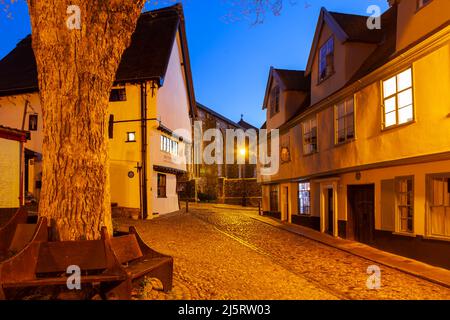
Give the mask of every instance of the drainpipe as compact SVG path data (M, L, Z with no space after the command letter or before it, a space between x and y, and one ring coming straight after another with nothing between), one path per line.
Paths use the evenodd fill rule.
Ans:
M147 186L148 182L147 171L147 152L148 148L147 133L147 86L145 82L140 84L141 98L140 96L141 104L141 159L142 163L141 167L142 181L141 191L142 197L141 218L145 220L148 216L148 195Z

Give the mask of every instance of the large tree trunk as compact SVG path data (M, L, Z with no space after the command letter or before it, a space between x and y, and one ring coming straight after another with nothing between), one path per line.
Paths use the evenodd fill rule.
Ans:
M28 0L29 11L31 19L33 48L37 62L40 97L43 114L44 135L43 150L43 181L39 213L49 219L56 239L63 240L99 239L101 226L107 226L112 233L109 182L109 167L107 126L109 95L122 54L129 44L145 0ZM69 5L78 5L81 10L81 30L67 28L66 22L70 15L67 11Z

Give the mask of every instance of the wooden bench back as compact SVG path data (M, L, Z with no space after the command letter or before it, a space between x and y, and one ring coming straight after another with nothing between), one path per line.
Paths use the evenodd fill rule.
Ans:
M112 238L111 239L111 247L119 262L122 264L141 258L143 255L138 242L134 234Z
M82 271L102 270L108 268L105 245L104 240L100 240L96 241L84 241L62 242L48 242L40 244L39 255L35 272L38 273L49 273L66 272L68 267L72 265L79 266Z
M18 252L25 248L25 247L32 239L34 235L36 230L37 224L17 224L16 229L8 250L8 251L13 252Z

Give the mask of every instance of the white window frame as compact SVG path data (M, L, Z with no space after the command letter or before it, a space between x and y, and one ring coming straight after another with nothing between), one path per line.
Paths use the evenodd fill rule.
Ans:
M405 234L414 235L415 233L415 180L415 176L405 176L403 177L396 177L395 180L396 204L395 213L396 211L396 232L401 234ZM411 190L402 191L400 188L402 182L406 182L407 187L407 181L411 181ZM402 208L409 208L412 212L412 217L410 218L407 216L406 218L402 217ZM402 220L406 220L406 225L408 225L408 220L411 219L412 221L412 230L407 229L407 230L402 229ZM410 204L404 203L402 200L402 196L406 197L410 197Z
M318 57L318 83L320 83L326 80L334 74L335 70L335 63L334 59L335 47L335 41L334 36L331 36L328 40L324 42L322 46L319 48ZM330 54L332 59L331 66L328 66L327 59ZM325 59L325 70L321 69L323 59ZM323 58L321 53L325 48L326 52L324 57ZM322 77L322 72L325 71L325 75L326 76ZM331 69L328 73L328 70L326 70L330 67Z
M302 139L303 151L303 155L309 155L314 154L318 152L318 125L317 116L314 117L307 120L302 123ZM313 134L313 128L315 127L316 129L315 144L315 148L313 148L314 144L313 142L312 144ZM306 130L306 125L308 125L308 130ZM308 137L312 141L307 141ZM315 126L313 126L312 127L312 123L315 123Z
M177 141L175 141L164 135L161 135L160 142L160 150L163 152L168 153L172 155L178 156L179 146Z
M352 141L356 139L356 124L355 107L356 109L355 102L355 96L353 95L347 98L339 103L335 105L334 109L335 139L335 145L340 145ZM352 117L353 127L353 136L351 137L348 136L348 131L349 127L347 121L348 117L351 113ZM340 119L344 121L344 127L343 129L345 133L345 137L343 141L339 141L339 133L343 130L339 128L339 123ZM344 105L344 115L341 117L339 117L339 107L340 103ZM353 101L353 111L350 113L347 108L350 106L349 101Z
M415 108L414 85L414 79L413 68L409 67L382 81L381 82L381 96L383 109L382 116L383 129L389 129L409 124L414 123L415 119ZM411 79L411 85L399 90L399 76L403 74L408 71L410 71ZM411 104L399 108L399 96L411 89ZM412 109L412 118L405 122L400 122L399 115L399 111L403 109L409 108L410 106ZM395 79L395 92L391 94L386 94L385 85L388 82ZM395 105L393 111L386 112L387 106L387 102L395 98ZM387 115L395 113L395 123L387 126Z
M433 233L432 226L433 221L432 220L432 207L444 207L444 210L450 210L450 197L447 204L445 198L445 186L443 190L444 194L442 198L442 203L436 205L434 202L435 191L434 189L433 180L447 180L450 184L450 173L444 173L442 174L433 174L427 176L427 184L428 188L426 203L427 201L426 229L427 237L432 238L450 240L450 235L441 234L437 234ZM444 218L444 222L446 221Z

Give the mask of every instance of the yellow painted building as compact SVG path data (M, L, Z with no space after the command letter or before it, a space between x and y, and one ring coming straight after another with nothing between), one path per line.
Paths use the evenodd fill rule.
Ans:
M23 164L22 160L24 156L24 150L23 146L26 139L26 132L9 128L8 127L0 126L0 206L0 214L5 214L12 213L17 208L24 203L24 198L22 186L23 180Z
M110 121L109 125L111 202L119 210L127 214L136 213L146 218L179 210L177 187L181 179L189 179L190 170L189 163L192 136L191 131L191 120L195 115L196 109L182 5L174 6L142 14L140 18L130 46L125 52L118 70L109 105ZM38 198L40 185L40 167L42 143L42 116L37 86L36 67L29 37L20 42L15 49L0 62L0 124L15 128L25 128L30 130L30 139L26 144L24 189Z
M319 19L306 71L289 71L309 84L286 89L283 83L293 78L285 75L270 77L264 106L267 110L267 129L280 129L280 151L290 155L286 162L282 160L277 175L260 177L263 184L263 207L266 213L287 221L310 227L325 233L366 243L396 253L441 266L450 268L450 27L449 22L450 2L445 0L419 1L390 1L392 7L381 16L381 29L367 29L367 17L332 12L322 9ZM297 93L296 103L285 104L286 97L293 96L293 91ZM273 68L271 74L280 72Z

